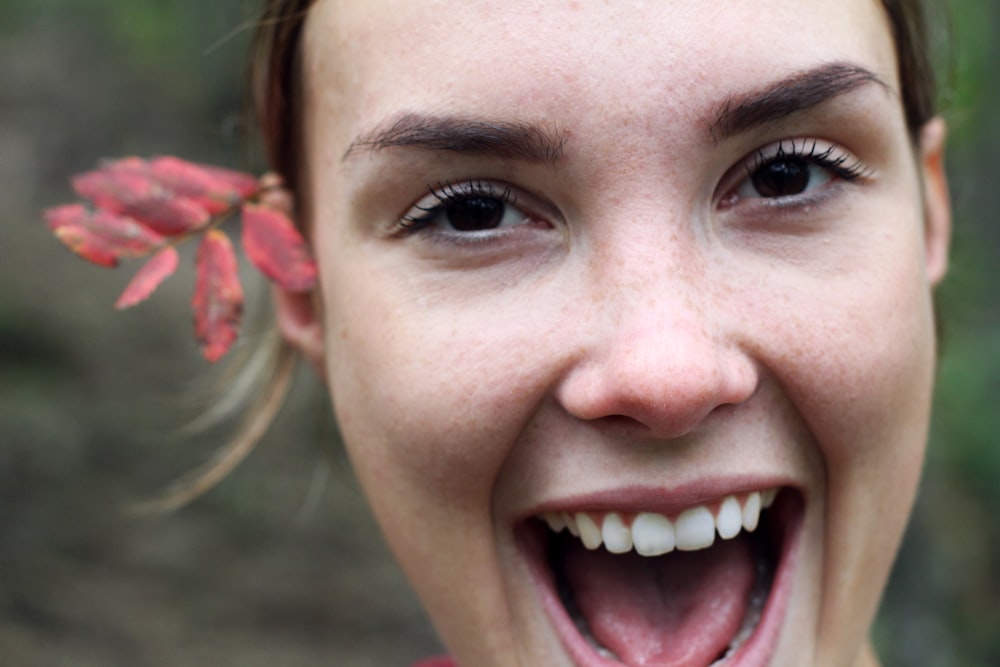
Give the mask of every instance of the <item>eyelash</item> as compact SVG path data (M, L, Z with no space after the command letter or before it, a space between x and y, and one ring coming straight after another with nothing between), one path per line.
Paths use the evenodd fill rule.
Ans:
M516 206L517 198L508 185L501 190L492 181L474 180L457 184L450 181L440 182L435 186L428 186L429 195L435 199L432 206L421 206L419 202L411 208L423 212L419 214L406 213L399 221L399 231L403 234L412 234L432 225L434 220L450 206L473 199L479 198L497 200L505 206Z
M765 155L764 148L753 153L753 170L758 169L782 158L792 157L810 160L819 166L830 169L843 179L849 181L854 181L866 176L868 172L867 168L857 157L851 162L852 157L836 146L831 144L821 151L817 149L819 141L815 139L804 139L797 145L795 139L787 140L791 147L791 151L785 152L785 140L778 143L775 155ZM749 176L753 173L747 164ZM838 151L840 155L832 158ZM809 149L805 149L808 143Z

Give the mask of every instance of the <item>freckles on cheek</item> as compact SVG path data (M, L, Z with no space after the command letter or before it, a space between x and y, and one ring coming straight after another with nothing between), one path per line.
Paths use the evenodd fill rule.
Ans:
M792 380L800 388L790 393L804 398L799 408L823 448L828 465L862 467L864 462L895 457L902 465L901 450L923 449L934 363L933 325L928 298L919 288L919 277L913 276L911 285L902 284L896 289L883 289L886 298L876 298L880 291L855 289L827 302L812 320L800 323L800 327L810 332L788 348L800 358L787 366L800 369Z
M404 317L394 308L381 309L370 300L364 317L344 317L343 337L334 342L336 361L330 383L342 430L356 464L389 483L397 482L440 498L468 498L476 493L488 499L494 477L532 412L532 362L516 351L517 344L507 336L475 335L476 327L464 327L461 318Z

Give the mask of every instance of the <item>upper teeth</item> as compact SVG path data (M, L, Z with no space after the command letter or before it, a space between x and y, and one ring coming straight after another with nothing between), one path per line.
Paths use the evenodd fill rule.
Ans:
M714 510L705 505L688 508L672 519L663 514L652 512L626 513L612 511L606 512L547 512L541 516L553 531L559 532L565 528L580 539L587 549L594 550L603 544L610 553L625 553L633 549L642 556L658 556L675 550L690 551L711 547L717 534L721 539L732 539L742 530L753 532L758 525L761 510L771 506L778 492L777 488L767 490L751 492L742 497L733 495L725 497Z

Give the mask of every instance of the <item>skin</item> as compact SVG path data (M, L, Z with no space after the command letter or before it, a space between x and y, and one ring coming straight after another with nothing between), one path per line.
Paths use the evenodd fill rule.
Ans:
M935 353L931 290L945 273L950 221L941 155L944 131L939 121L927 125L915 147L904 124L890 33L879 3L869 0L733 0L725 5L667 1L651 3L378 0L355 3L319 0L308 19L304 43L306 184L302 206L321 268L321 291L314 296L275 294L281 331L325 376L349 454L387 539L455 658L467 665L572 665L543 608L514 535L515 525L548 508L572 507L575 498L635 491L677 502L702 488L779 483L798 488L807 501L787 612L783 619L773 665L874 665L867 634L915 495L926 437ZM561 157L550 162L409 147L373 148L364 142L404 113L447 114L539 125L561 140ZM397 221L439 184L483 180L512 187L527 221L473 244L432 226L410 236L398 232ZM741 191L746 156L781 141L816 139L864 163L864 178L851 182L835 177L781 208ZM825 103L726 138L708 130L726 103L814 66L849 62L879 77Z

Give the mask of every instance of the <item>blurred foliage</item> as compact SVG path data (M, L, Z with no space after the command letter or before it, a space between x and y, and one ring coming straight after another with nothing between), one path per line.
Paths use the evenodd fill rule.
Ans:
M1000 205L1000 191L993 182L1000 153L1000 124L993 111L1000 102L1000 81L995 70L1000 62L1000 44L996 39L1000 25L1000 4L986 0L951 0L949 22L936 25L938 34L949 36L942 44L942 106L950 125L949 170L954 208L954 238L951 273L937 294L943 333L936 404L923 490L883 606L876 635L886 665L920 665L924 667L985 667L1000 664L1000 508L1000 413L992 405L1000 396L1000 299L997 291L1000 230L994 223L994 213Z
M992 223L998 189L993 185L1000 148L1000 123L992 113L1000 102L1000 88L995 69L1000 62L1000 46L994 36L1000 24L1000 5L970 0L953 1L954 93L945 109L953 128L950 171L955 209L955 239L951 273L939 296L944 331L932 463L941 464L973 487L969 490L1000 502L1000 449L993 441L1000 428L1000 412L989 409L992 397L1000 397L1000 337L997 332L1000 316L997 290L997 259L1000 248L1000 230Z
M331 627L345 629L336 639L340 656L351 639L375 638L357 653L382 656L350 664L388 664L381 626L359 627L355 610L376 603L356 582L302 582L302 592L276 592L256 579L294 580L288 565L267 566L262 543L309 543L313 553L355 555L379 568L389 568L385 554L357 542L375 538L344 475L335 484L339 506L352 508L337 531L361 535L346 546L318 527L287 533L287 504L274 499L300 496L304 472L315 468L316 449L282 450L260 472L240 471L204 505L181 519L140 529L105 518L81 522L80 514L97 514L164 479L163 466L179 471L190 467L192 450L168 450L163 405L191 395L184 382L198 370L171 360L196 358L184 326L188 285L160 298L166 329L146 312L120 315L114 330L96 325L92 313L112 302L123 282L77 268L35 235L22 231L25 253L5 253L0 269L0 514L5 529L0 568L21 575L0 583L0 613L21 619L0 629L0 659L23 654L51 664L162 664L164 646L186 646L193 663L220 664L219 655L248 664L311 664L329 648ZM1000 413L991 403L1000 397L999 227L992 218L1000 206L1000 190L993 183L1000 158L1000 75L1000 4L989 0L951 0L951 21L938 20L937 33L951 36L950 52L943 53L944 107L952 128L950 158L956 234L952 272L939 294L944 334L939 387L925 482L875 633L886 665L986 667L1000 664L1000 450ZM237 167L246 161L242 79L248 20L256 3L247 0L143 2L128 0L3 0L0 14L0 71L7 83L0 92L0 146L8 165L0 174L7 224L21 231L36 225L35 211L69 195L64 179L103 155L168 153ZM366 610L413 629L415 657L434 643L395 579L381 588L388 605L405 611ZM329 441L333 427L312 415L329 411L318 407L279 427L288 440ZM283 623L314 626L314 633L285 634L281 642L317 642L316 653L287 644L265 648L255 633L267 616L269 632ZM232 554L257 554L259 568L233 575ZM171 553L212 574L183 574L161 554ZM151 589L110 577L122 570L163 584ZM232 642L217 646L199 637L205 622ZM86 279L89 291L68 298L57 286ZM151 399L143 377L163 377L163 392ZM140 598L149 598L153 623L139 621ZM107 360L131 349L127 368L108 365ZM194 631L171 610L178 606L198 624ZM102 596L122 603L125 611L100 606ZM93 626L100 613L122 628ZM282 552L308 574L309 560ZM83 649L84 637L96 637L104 648ZM350 608L324 607L317 593ZM92 605L66 601L74 589ZM230 552L221 546L222 533L232 537ZM165 602L185 594L197 602ZM108 588L79 583L108 580ZM234 597L228 608L218 597Z

